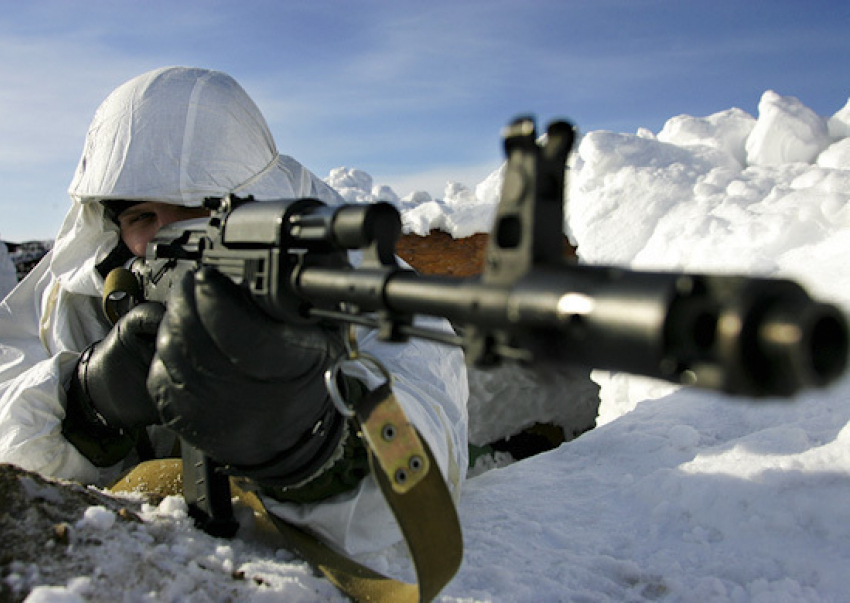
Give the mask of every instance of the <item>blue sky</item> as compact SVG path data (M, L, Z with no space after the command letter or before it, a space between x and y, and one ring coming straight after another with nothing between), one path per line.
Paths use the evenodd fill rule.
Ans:
M668 118L680 114L705 115L735 106L756 115L758 100L766 89L797 97L821 115L832 115L850 98L850 4L845 0L689 0L432 0L417 2L382 0L286 0L51 1L4 2L0 22L0 168L4 194L0 198L0 238L15 241L53 237L69 204L66 194L93 111L114 87L138 74L165 65L201 66L227 71L239 81L265 113L281 152L294 156L322 178L339 165L360 168L402 195L421 189L440 197L447 179L475 185L503 161L498 131L515 115L535 113L542 124L555 117L570 118L584 131L604 129L630 133L643 126L657 132Z

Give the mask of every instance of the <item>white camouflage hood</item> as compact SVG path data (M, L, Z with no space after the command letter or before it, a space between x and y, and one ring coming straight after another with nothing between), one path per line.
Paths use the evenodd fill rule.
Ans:
M100 200L112 199L157 201L188 206L200 206L205 197L237 193L254 196L259 200L291 197L314 196L333 205L342 201L336 193L292 158L280 155L265 120L256 105L234 79L221 72L195 68L171 67L147 72L118 87L97 110L87 134L83 153L68 192L73 202L55 242L50 269L68 291L99 297L103 281L94 267L118 244L118 228L104 217Z

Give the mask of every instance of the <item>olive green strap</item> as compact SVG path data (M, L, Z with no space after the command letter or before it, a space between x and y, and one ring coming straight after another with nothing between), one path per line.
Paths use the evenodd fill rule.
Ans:
M439 471L436 469L405 494L395 493L380 471L376 471L376 476L406 540L416 570L418 584L407 583L390 578L361 565L333 549L307 532L284 521L271 512L268 516L286 542L286 548L297 554L325 575L327 579L355 601L415 602L432 600L453 577L460 565L462 557L462 544L461 533L454 505ZM430 457L431 453L426 447L426 452ZM437 465L431 455L431 462Z
M372 472L402 531L417 574L418 584L411 584L388 578L357 563L332 549L308 533L289 524L273 514L268 514L280 533L290 542L288 547L314 566L342 591L357 601L381 601L402 602L431 601L455 574L461 564L463 547L460 525L454 503L430 449L407 419L388 383L368 393L355 407L360 433L368 451Z

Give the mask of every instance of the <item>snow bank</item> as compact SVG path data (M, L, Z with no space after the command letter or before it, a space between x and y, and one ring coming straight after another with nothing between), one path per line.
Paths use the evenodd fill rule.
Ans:
M766 92L760 104L760 114L746 138L739 136L748 129L748 120L739 112L724 112L702 119L677 117L666 124L657 140L604 132L591 133L582 141L570 199L570 225L582 258L592 263L613 263L644 269L679 269L753 273L769 276L789 276L802 282L817 295L830 297L849 308L850 275L844 258L850 239L850 139L845 138L828 145L826 122L794 99ZM596 375L604 390L601 423L613 419L647 396L659 397L672 387L633 377ZM745 147L748 159L758 158L758 165L735 166L727 157L740 157Z

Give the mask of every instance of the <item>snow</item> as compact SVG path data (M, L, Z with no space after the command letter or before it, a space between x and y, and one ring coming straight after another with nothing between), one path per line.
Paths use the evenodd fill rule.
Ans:
M830 139L826 122L822 118L806 107L798 99L791 97L783 97L769 90L763 96L759 104L759 117L752 134L747 140L746 148L748 162L752 165L780 165L792 162L811 163L829 143Z
M804 392L792 401L733 399L631 376L594 371L601 398L599 427L555 450L488 471L469 480L458 506L465 537L465 559L457 576L439 596L441 601L841 601L850 588L850 377L826 390ZM850 310L850 269L845 258L850 242L850 103L831 117L817 116L797 99L765 92L756 118L734 108L706 117L674 116L659 133L587 132L571 160L569 230L583 261L636 267L743 272L796 278L814 294ZM110 533L99 576L68 576L67 584L44 584L32 591L29 601L115 600L122 591L103 586L133 573L135 600L344 600L288 553L269 554L242 541L215 541L189 527L180 499L167 499L158 507L147 507L143 524L127 528L100 510L88 510L77 528L93 534ZM422 233L437 226L457 236L489 230L500 170L473 189L450 182L444 199L388 194L363 173L341 168L328 179L349 199L374 202L380 195L401 208L406 230ZM398 546L364 559L376 567L405 575L409 570ZM500 420L523 420L523 399L506 400L497 393ZM143 553L147 563L155 559L157 570L146 569L139 556L154 534L162 550ZM254 578L234 587L234 571ZM570 392L562 392L561 404L570 404Z
M742 168L746 163L745 144L757 121L750 115L739 109L729 109L704 118L697 118L687 115L683 115L670 119L656 137L659 141L681 146L704 145L725 151L734 157Z
M86 509L82 518L74 526L79 529L92 529L98 531L107 531L115 524L116 516L114 512L102 506L93 506Z

